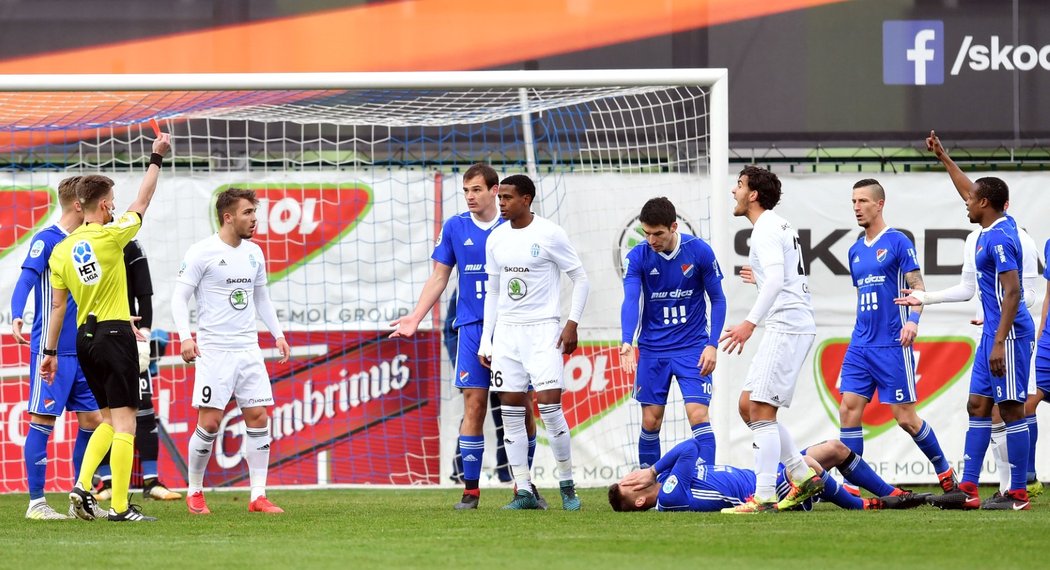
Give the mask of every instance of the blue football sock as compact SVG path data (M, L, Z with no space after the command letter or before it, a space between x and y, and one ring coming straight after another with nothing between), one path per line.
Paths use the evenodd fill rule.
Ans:
M961 481L977 485L983 462L991 439L991 417L969 417L969 427L966 433L964 447L964 471Z
M821 494L821 499L832 503L844 509L859 510L863 509L863 500L859 497L855 496L847 491L842 487L826 471L821 475L821 479L824 483L824 488Z
M837 467L847 481L852 485L863 488L877 496L885 496L890 494L896 489L887 483L858 455L851 453L844 462Z
M1029 426L1026 420L1022 419L1006 423L1007 456L1011 465L1018 466L1028 466L1029 444ZM1019 467L1011 470L1010 491L1026 490L1027 480L1027 471Z
M35 500L43 498L46 479L47 453L47 444L54 427L30 422L24 446L24 456L30 499Z
M926 456L934 467L936 473L941 474L949 469L949 465L942 451L936 436L932 428L924 420L917 435L913 436L913 440L919 448Z
M99 465L96 471L96 473L103 481L107 482L111 481L112 477L111 469L108 461L109 457L108 454L106 455L105 462Z
M709 465L715 465L716 442L712 427L709 422L692 425L692 436L700 443L700 458Z
M857 427L841 427L839 437L842 443L857 455L863 455L864 447L863 428L859 426Z
M661 444L659 436L660 430L652 431L641 428L638 444L638 450L639 468L645 468L650 467L658 461L661 455Z
M155 460L140 460L141 472L143 479L154 479L158 477L158 462Z
M528 441L528 467L531 472L533 461L536 449L537 443L537 436L532 434Z
M484 435L471 436L463 435L459 435L459 446L461 450L463 463L463 476L464 480L476 483L480 478L484 448Z
M74 470L74 481L78 480L81 468L88 443L95 430L87 430L83 428L78 428L77 434L72 453L72 458Z
M1025 417L1029 431L1029 455L1027 467L1027 479L1034 482L1037 478L1035 463L1036 456L1035 451L1038 438L1038 423L1035 415Z

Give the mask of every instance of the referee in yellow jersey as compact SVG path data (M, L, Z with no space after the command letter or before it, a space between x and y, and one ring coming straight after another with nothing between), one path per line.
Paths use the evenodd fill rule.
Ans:
M140 522L157 520L143 514L128 502L138 404L138 351L129 308L123 248L137 233L156 189L163 158L170 148L169 134L161 134L153 143L149 166L136 198L120 218L115 219L113 180L101 175L82 176L76 187L77 196L84 210L84 223L55 247L49 261L53 296L40 369L41 376L48 382L52 380L56 365L56 348L66 308L67 295L71 293L78 308L77 356L103 416L103 421L89 440L79 478L69 496L75 515L84 520L94 520L95 500L89 492L92 476L108 450L111 458L113 497L107 520L115 522Z

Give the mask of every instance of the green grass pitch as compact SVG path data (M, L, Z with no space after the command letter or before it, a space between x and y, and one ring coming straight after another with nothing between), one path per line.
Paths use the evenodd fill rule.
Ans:
M38 568L43 561L61 562L62 567L118 569L211 568L294 569L327 568L527 568L531 569L578 568L593 570L660 568L704 569L745 568L855 569L868 568L1035 568L1049 565L1043 550L1050 523L1050 497L1038 497L1029 512L959 512L923 507L910 511L848 512L820 503L814 511L751 516L686 513L613 513L607 504L604 489L581 489L584 511L510 512L499 509L510 497L510 490L484 489L480 511L456 512L450 508L459 498L459 490L385 490L271 491L270 497L287 511L284 515L248 514L247 492L207 494L212 516L189 516L183 502L143 502L144 511L161 519L153 524L113 524L102 521L25 521L26 495L0 495L0 568ZM49 495L49 502L64 512L68 505L64 495ZM560 506L555 489L543 493L553 505Z

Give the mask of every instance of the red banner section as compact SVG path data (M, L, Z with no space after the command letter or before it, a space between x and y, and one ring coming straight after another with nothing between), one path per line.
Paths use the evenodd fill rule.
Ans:
M619 342L595 342L593 343L582 343L572 356L565 357L563 377L565 388L563 392L562 405L572 434L583 430L622 403L630 394L633 387L633 376L625 375L620 368Z
M412 340L388 340L382 332L335 331L286 333L295 355L287 364L278 364L270 335L260 334L276 402L271 411L271 461L268 480L270 485L367 483L374 484L437 484L439 479L440 333L422 330ZM193 368L180 364L176 356L178 343L173 342L154 382L155 405L161 426L160 477L174 487L185 486L187 444L196 422L196 412L191 406ZM24 403L28 396L27 372L11 366L25 365L25 350L7 349L14 344L8 336L2 340L5 377L0 384L0 491L25 492L25 475L21 457L27 422ZM239 409L231 403L226 412L205 477L206 486L248 485L248 472L243 456L244 425ZM67 490L72 481L71 448L77 426L72 418L56 429L50 454L48 490Z

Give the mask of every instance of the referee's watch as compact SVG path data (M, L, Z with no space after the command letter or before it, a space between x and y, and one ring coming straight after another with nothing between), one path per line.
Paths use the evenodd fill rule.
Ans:
M57 356L57 349L49 349L45 348L43 349L42 350L42 354L46 356Z

